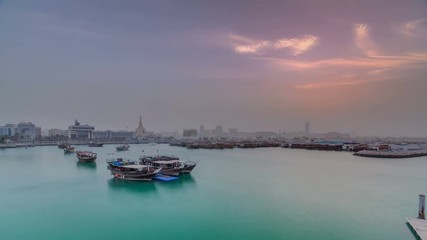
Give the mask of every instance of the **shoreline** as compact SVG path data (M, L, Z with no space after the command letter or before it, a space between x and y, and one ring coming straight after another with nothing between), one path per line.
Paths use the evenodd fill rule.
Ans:
M278 147L290 149L301 149L319 151L351 152L353 152L352 155L360 157L383 158L395 159L398 158L410 158L427 156L427 150L413 150L391 151L362 150L358 151L346 150L341 148L341 145L315 144L287 143L281 143L276 142L274 143L269 143L259 144L254 143L236 144L226 144L218 146L200 146L196 147L171 143L168 145L179 147L186 147L187 149L194 150L200 149L215 150L232 149L236 148L243 149L268 148L276 148ZM49 143L34 143L0 144L0 149L17 148L22 148L44 146L57 146L58 143L51 142ZM73 145L87 145L87 142L68 142ZM103 142L104 145L121 144L123 142ZM131 144L150 144L143 142L131 142ZM168 144L166 143L157 143L160 144Z

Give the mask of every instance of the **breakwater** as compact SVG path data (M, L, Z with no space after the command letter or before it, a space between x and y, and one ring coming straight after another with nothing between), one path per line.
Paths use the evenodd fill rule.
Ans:
M418 157L427 156L427 150L420 150L400 151L379 151L367 150L363 150L355 153L353 154L356 156L366 157L381 158L407 158Z
M390 150L389 144L379 144L377 143L372 145L365 143L329 143L307 142L289 142L282 140L237 140L233 141L227 140L217 140L213 141L207 140L194 140L192 141L176 141L169 144L173 146L183 147L189 149L224 149L243 148L247 149L260 148L269 148L278 147L294 149L299 149L323 151L340 151L353 152L355 156L381 158L410 158L414 157L427 156L427 150L402 150L394 151L377 149L383 147Z
M366 148L366 145L359 145L363 147L349 149L345 148L344 144L318 143L312 142L308 143L296 142L289 142L282 140L237 140L233 141L227 140L222 141L218 140L214 141L202 140L197 141L176 141L169 144L172 146L184 147L188 149L224 149L243 148L247 149L256 148L272 148L277 147L297 149L317 150L330 151L356 151L361 150Z

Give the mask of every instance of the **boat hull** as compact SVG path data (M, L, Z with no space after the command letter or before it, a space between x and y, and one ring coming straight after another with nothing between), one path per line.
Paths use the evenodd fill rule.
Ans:
M111 174L115 177L113 178L131 181L152 181L153 177L159 172L157 171L156 171L149 173L130 173L124 172L110 166L108 168L111 172Z
M94 162L96 160L97 156L97 154L93 152L79 151L77 151L76 154L77 157L80 162Z
M152 181L152 180L154 176L145 178L138 178L128 177L121 175L114 175L113 173L114 178L117 179L128 181Z
M196 165L183 165L185 166L181 169L180 173L189 174L190 174L193 169L194 169Z
M101 143L97 144L99 143L91 143L93 144L88 144L89 147L103 147L103 144Z
M125 144L127 145L123 145L116 147L117 152L118 151L125 151L129 150L129 145Z
M161 168L163 169L159 172L163 175L172 176L179 176L179 175L181 171L180 170L182 169L169 169Z
M92 158L79 158L77 159L81 162L94 162L96 159L96 157Z

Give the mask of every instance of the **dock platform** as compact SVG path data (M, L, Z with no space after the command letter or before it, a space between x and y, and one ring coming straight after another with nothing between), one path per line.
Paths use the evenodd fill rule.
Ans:
M407 218L407 221L412 230L416 233L417 237L422 240L427 240L427 220L423 219L413 218Z
M178 179L178 177L169 176L160 174L158 174L154 176L153 179L156 180L160 181L167 182L173 181Z

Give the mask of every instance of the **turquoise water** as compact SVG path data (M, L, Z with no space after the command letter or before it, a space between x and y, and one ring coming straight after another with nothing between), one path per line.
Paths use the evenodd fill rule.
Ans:
M0 239L157 239L329 239L415 239L405 224L405 216L417 216L418 192L427 192L427 158L399 159L373 159L356 157L344 152L327 152L276 148L258 149L208 150L192 150L164 145L131 145L130 150L113 156L137 159L140 155L161 153L177 155L183 159L200 161L191 175L181 177L179 181L166 183L158 182L126 182L114 180L106 168L105 158L111 157L115 146L107 145L102 148L89 148L81 146L77 148L92 150L98 153L96 164L78 164L75 155L66 155L56 147L37 147L25 149L0 149Z

